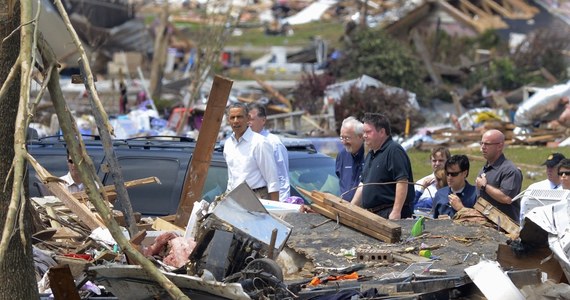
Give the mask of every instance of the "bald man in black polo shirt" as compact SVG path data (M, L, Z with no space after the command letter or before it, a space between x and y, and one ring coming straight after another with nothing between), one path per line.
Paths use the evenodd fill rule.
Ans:
M370 149L363 166L361 182L351 202L352 204L361 206L387 219L398 219L411 217L412 213L411 205L415 195L413 184L407 184L414 181L409 158L405 150L397 143L392 140L390 123L386 116L376 113L366 113L363 119L364 126L363 135L367 148Z

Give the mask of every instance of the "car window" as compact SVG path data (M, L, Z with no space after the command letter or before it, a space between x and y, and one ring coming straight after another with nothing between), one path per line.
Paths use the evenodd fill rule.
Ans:
M178 192L173 186L179 182L183 182L185 168L180 168L181 160L174 158L159 158L155 157L151 160L147 157L119 157L118 159L125 182L138 179L155 176L160 180L161 184L150 184L129 188L128 193L134 211L140 212L144 215L166 215L177 209L179 199L181 195L173 193ZM112 177L108 173L104 179L103 185L109 185L114 183ZM116 201L115 205L119 205Z
M227 166L224 164L214 164L209 167L208 172L207 178L203 188L202 199L211 202L219 195L226 191L227 185L228 175Z
M307 158L303 158L290 160L289 172L290 182L292 189L291 193L298 195L298 191L293 191L294 188L299 187L309 191L317 190L318 191L330 193L338 196L340 193L339 180L335 173L335 166L334 159L329 157L309 157Z

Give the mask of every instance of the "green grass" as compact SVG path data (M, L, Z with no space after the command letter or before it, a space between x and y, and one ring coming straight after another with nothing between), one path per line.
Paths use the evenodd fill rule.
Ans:
M521 170L523 174L523 190L527 188L530 184L546 179L546 174L545 167L541 165L548 156L554 152L559 152L570 156L568 152L562 149L554 149L542 147L507 146L505 150L505 156L516 164ZM430 151L409 150L408 152L412 165L413 176L415 181L432 172L430 160ZM473 185L479 170L484 166L484 159L478 147L472 148L450 149L451 154L464 154L470 156L470 171L468 181ZM537 174L534 178L530 178L528 175L529 172ZM481 159L479 160L472 159L476 157Z
M339 43L339 39L342 35L344 31L343 24L324 21L320 21L294 26L292 27L294 34L290 36L272 36L264 34L264 28L257 28L243 29L243 35L239 36L232 36L226 44L228 46L250 46L257 47L280 46L306 46L311 43L311 37L319 36L329 43L329 47L337 47Z

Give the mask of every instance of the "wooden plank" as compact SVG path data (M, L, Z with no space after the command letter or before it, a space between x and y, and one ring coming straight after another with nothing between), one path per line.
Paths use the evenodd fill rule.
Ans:
M147 177L145 178L138 179L126 182L124 184L127 189L134 187L148 184L155 183L161 184L160 180L156 177ZM114 185L108 185L103 187L103 189L107 195L111 203L116 196L116 191ZM88 200L88 196L85 191L80 191L82 192L78 192L71 194L76 198L82 200Z
M320 206L329 208L334 211L342 214L345 216L349 216L354 219L362 225L369 228L370 223L374 223L375 226L370 228L387 236L394 235L401 235L401 226L385 219L367 210L357 206L352 205L340 198L329 193L324 193L317 191L313 191L310 196Z
M329 206L323 206L328 210L339 216L339 220L341 220L341 223L346 224L351 227L359 231L364 232L370 235L372 233L378 234L383 238L379 238L379 239L387 242L400 241L401 231L395 232L388 231L367 219L356 217L345 213L333 207Z
M54 299L59 300L80 300L79 294L75 286L74 279L71 273L70 269L68 265L59 266L51 267L48 273L48 277L50 281L50 287L54 295Z
M317 191L309 192L301 188L298 188L299 191L309 197L313 200L311 207L316 211L323 215L336 221L338 219L343 224L380 240L391 243L398 242L401 236L401 229L392 231L380 226L375 226L378 224L368 219L358 215L352 215L336 208L331 205L326 203L326 194ZM355 206L352 208L363 210L363 209ZM381 217L374 215L376 220ZM334 197L334 195L330 194L329 195ZM371 213L367 211L367 213L373 214Z
M395 240L390 237L386 236L374 231L364 227L358 225L353 223L345 216L338 216L339 222L358 231L368 235L379 240L389 243L394 243L400 240ZM317 204L314 204L310 207L318 213L333 220L337 221L337 215L336 213L325 208Z
M106 226L97 218L98 214L93 212L85 205L79 202L67 189L63 184L55 181L48 181L43 183L50 191L54 195L68 207L75 214L76 214L79 220L84 223L92 230L101 227L105 228Z
M227 102L233 83L233 81L219 76L215 76L209 96L199 137L188 169L187 170L180 202L177 211L175 223L177 226L184 227L186 226L190 217L194 203L200 201L205 181L207 176L210 163L224 114Z
M47 215L53 219L51 219L49 220L50 226L57 229L62 227L60 223L57 221L58 217L52 205L46 205L45 207Z
M140 245L142 241L143 241L147 234L147 231L145 230L140 230L134 237L130 239L130 242L135 245Z
M255 79L260 86L268 92L280 102L288 107L286 112L291 112L291 110L292 106L290 101L276 90L272 87L259 78L256 77Z
M185 229L169 222L161 218L156 218L152 226L153 229L163 231L180 231L184 232L186 230Z
M325 193L324 203L330 205L339 210L358 218L362 217L376 223L384 228L390 232L401 232L401 226L382 217L358 206L353 205L346 201L336 196L329 193Z
M475 204L474 208L490 220L508 233L518 235L520 230L520 227L513 220L490 203L481 197L480 196Z

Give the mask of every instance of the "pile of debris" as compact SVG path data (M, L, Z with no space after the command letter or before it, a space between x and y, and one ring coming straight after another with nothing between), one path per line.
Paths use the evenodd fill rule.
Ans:
M315 201L312 206L318 213L289 213L260 201L245 183L210 204L204 201L195 204L187 228L183 229L170 223L175 218L142 219L144 229L128 239L143 253L186 295L193 298L206 295L212 299L318 299L342 292L346 299L358 294L363 299L385 296L396 297L442 297L483 295L490 299L519 299L546 296L563 296L570 289L565 278L569 275L567 240L560 236L568 228L568 200L554 203L554 209L544 206L542 211L536 209L527 214L519 239L513 240L501 231L507 227L495 211L486 207L481 208L498 228L440 220L412 219L393 222L357 210L348 212L342 200L332 195L315 191L306 193ZM145 299L149 297L169 298L169 291L157 283L149 270L137 265L109 234L104 225L92 229L91 221L69 212L78 209L64 206L54 197L33 198L46 223L50 223L52 228L35 235L35 256L39 285L45 296L52 292L57 299L63 293L77 293L75 287L81 287L85 297L96 294L126 299ZM397 238L382 237L384 227L398 233ZM499 291L488 280L504 282ZM99 215L92 213L96 221Z

